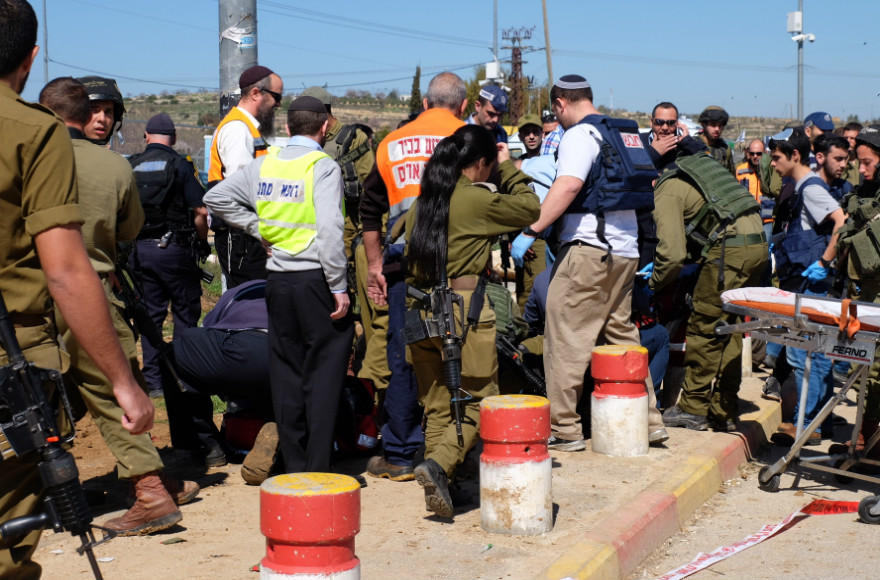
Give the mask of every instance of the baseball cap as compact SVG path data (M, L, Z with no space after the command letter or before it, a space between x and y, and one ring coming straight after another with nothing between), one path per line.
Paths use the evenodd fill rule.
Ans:
M494 108L498 113L503 113L507 112L508 97L504 89L497 85L489 84L480 89L479 96L482 98L486 99Z
M542 128L542 124L541 120L538 116L533 114L529 114L524 116L520 121L518 125L517 130L519 131L523 130L526 126L531 125L536 125L539 129Z
M145 132L151 134L172 135L176 135L176 128L170 116L166 113L162 112L150 118L147 122Z
M804 121L804 127L806 128L814 126L823 131L834 131L834 125L830 115L824 112L814 112L806 117Z

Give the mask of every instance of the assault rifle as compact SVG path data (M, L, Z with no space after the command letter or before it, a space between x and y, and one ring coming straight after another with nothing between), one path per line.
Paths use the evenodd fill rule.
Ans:
M407 285L407 294L417 301L418 309L424 311L427 316L423 321L416 310L407 311L407 321L404 331L406 344L412 344L433 337L440 337L442 341L441 351L446 385L450 393L450 406L455 425L459 445L464 446L462 427L462 413L461 404L474 398L461 388L461 349L467 335L468 325L464 324L462 335L458 335L455 322L455 310L458 309L461 322L465 322L464 302L463 297L455 292L449 286L445 271L439 283L429 295L412 286Z
M526 381L534 394L544 397L547 396L546 386L545 381L525 364L522 357L523 353L508 337L501 333L496 333L496 347L501 361L507 361Z
M0 525L0 538L14 539L49 526L57 533L67 531L80 538L81 544L76 550L87 557L96 580L103 580L92 548L115 537L115 532L104 528L105 536L97 542L92 529L92 517L73 456L61 445L72 441L74 434L62 440L56 423L54 410L49 404L43 389L45 385L53 385L62 402L63 410L73 426L74 420L59 371L39 368L25 359L18 341L4 301L0 294L0 339L10 361L0 369L0 470L4 461L36 451L40 459L37 466L45 492L44 512L13 518Z
M171 358L173 347L163 339L161 333L150 316L135 278L129 269L126 258L121 258L116 262L115 272L119 288L114 288L114 293L118 299L122 301L125 307L125 316L128 323L135 334L135 338L142 335L158 351L159 357L162 361L181 392L186 392L185 386L178 375Z

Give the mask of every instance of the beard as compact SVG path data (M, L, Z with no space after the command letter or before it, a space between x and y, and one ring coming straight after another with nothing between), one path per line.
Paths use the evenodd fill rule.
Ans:
M270 137L274 134L274 119L275 121L274 109L270 109L266 111L260 111L255 117L260 124L260 131L263 136Z

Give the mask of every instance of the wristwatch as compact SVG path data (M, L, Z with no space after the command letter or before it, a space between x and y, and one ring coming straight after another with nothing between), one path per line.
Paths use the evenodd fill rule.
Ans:
M540 237L540 233L535 231L530 227L532 226L527 226L523 231L522 233L528 236L536 238Z
M832 266L833 262L834 261L829 261L820 256L819 258L819 262L823 267L828 268Z

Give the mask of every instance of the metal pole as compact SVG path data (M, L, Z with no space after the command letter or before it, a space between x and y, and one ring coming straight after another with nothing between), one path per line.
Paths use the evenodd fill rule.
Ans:
M257 21L256 0L219 0L219 23L220 39L219 62L220 97L220 114L222 118L236 105L241 95L238 81L242 72L258 63L257 40Z
M493 33L493 57L496 62L498 61L498 0L494 0Z
M44 71L44 87L49 81L49 75L48 68L49 64L48 49L48 30L47 15L46 0L43 0L43 49Z
M803 102L803 62L804 32L800 32L801 38L798 42L798 71L797 104L797 119L802 121L804 119ZM803 13L803 0L799 0L798 7L799 12Z
M549 101L549 91L554 81L552 66L552 54L547 13L547 0L542 0L543 18L545 37L545 46L547 63L548 77L548 103Z

